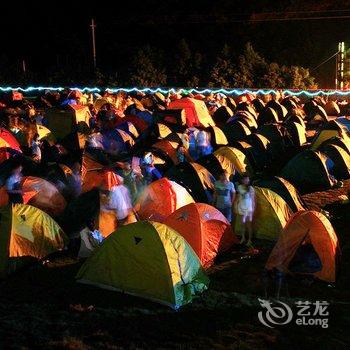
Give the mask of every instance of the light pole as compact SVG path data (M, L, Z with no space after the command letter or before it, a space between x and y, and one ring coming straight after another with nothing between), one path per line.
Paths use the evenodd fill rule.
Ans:
M92 45L93 59L93 63L94 69L95 71L97 66L96 59L96 47L95 30L96 27L94 19L92 17L91 22L91 26L90 24L92 35Z

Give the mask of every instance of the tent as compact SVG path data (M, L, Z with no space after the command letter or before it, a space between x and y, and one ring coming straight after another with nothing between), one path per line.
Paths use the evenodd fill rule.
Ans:
M80 105L68 105L65 109L61 108L51 108L46 111L45 116L47 122L47 126L54 136L59 139L63 139L67 137L72 133L76 133L77 137L75 141L77 147L82 149L85 145L86 138L84 134L87 132L89 126L89 122L91 115L88 107Z
M64 198L58 190L53 184L46 180L36 177L28 176L23 178L22 182L23 200L23 204L29 204L35 207L40 209L51 216L58 216L62 214L66 206L66 202ZM0 206L8 205L9 199L5 187L1 187L0 192Z
M258 113L262 113L261 112L265 107L265 103L259 98L255 98L252 102L253 105L255 109Z
M287 273L290 272L290 265L296 255L299 248L306 244L311 244L314 250L321 262L321 268L311 273L314 277L327 282L335 282L336 276L336 267L337 257L339 252L337 236L329 220L321 213L314 211L299 211L292 216L284 229L270 255L266 264L266 269L270 270L277 269Z
M135 144L134 138L130 134L123 130L119 129L112 129L114 130L103 131L102 134L103 135L102 142L105 151L114 155L118 155L119 153L126 152L130 151Z
M95 160L88 153L84 153L83 157L82 166L82 191L86 192L96 187L102 187L108 190L112 187L116 185L120 184L118 177L113 171L109 170L104 166L100 163Z
M179 99L170 102L167 109L174 110L172 109L179 110L185 110L186 122L188 127L197 126L209 127L210 126L216 126L204 102L202 101L187 97Z
M173 181L169 181L166 177L155 181L146 187L140 196L135 206L135 209L141 219L161 220L183 206L194 202L192 197L185 188Z
M288 112L292 111L297 108L297 105L295 101L288 97L284 98L281 102L281 106L282 105L286 108Z
M328 189L332 187L332 181L329 175L326 162L327 162L327 157L322 153L317 151L307 150L298 154L289 161L286 166L282 169L281 176L291 182L300 192L305 193Z
M276 111L272 108L271 107L267 107L262 111L261 111L258 117L258 124L261 125L272 123L278 123L279 121L278 115Z
M233 112L230 107L225 106L221 106L214 112L212 117L215 123L219 125L223 125L224 124L233 116Z
M291 217L293 213L291 209L283 198L272 190L265 188L255 187L256 205L253 221L253 231L257 238L272 240L276 240L282 231L290 217ZM235 228L235 232L241 232L239 220L236 220Z
M348 132L350 132L350 121L349 117L345 116L343 117L339 117L336 119L337 123L345 127Z
M56 141L54 136L48 128L42 125L37 124L36 126L36 130L39 136L39 140L43 141L44 140L45 140L51 145L55 144L55 140Z
M14 205L10 205L0 208L0 276L5 276L29 260L34 259L42 259L50 254L63 249L66 241L66 236L56 222L48 215L43 212L39 209L29 205L19 204Z
M247 112L238 112L239 120L245 124L250 130L254 130L258 128L258 125L256 120L254 116L253 116Z
M270 148L271 154L273 158L279 158L281 157L281 153L285 148L285 141L284 135L285 129L279 124L266 124L268 125L263 125L259 127L258 132L259 133L265 137L270 141Z
M128 121L126 121L117 125L117 129L121 130L125 132L129 135L135 140L139 137L139 133L137 129L134 124Z
M335 101L328 101L324 107L324 109L326 112L328 116L336 116L340 115L340 109L338 105Z
M166 125L162 123L157 123L155 126L157 135L161 138L165 138L169 135L173 133L173 131Z
M344 137L333 137L323 142L318 148L322 153L322 150L330 144L339 146L341 148L349 154L350 154L350 137L344 135Z
M350 155L344 149L339 146L331 144L329 144L322 148L322 152L325 154L333 161L334 165L332 173L337 179L348 179L350 176Z
M287 129L292 141L294 146L299 147L303 146L307 142L306 135L306 129L301 124L294 122L292 122L287 125Z
M233 121L233 122L226 124L222 127L222 131L223 131L228 141L229 145L232 145L234 142L242 140L247 136L251 134L251 132L249 128L242 122L238 120Z
M23 200L24 204L29 204L40 209L51 216L58 216L63 213L66 206L66 202L63 196L53 184L46 180L41 178L29 176L23 178L22 182Z
M201 165L197 163L182 162L168 170L165 176L174 181L186 188L196 202L209 203L212 201L212 197L214 186L215 179L211 173L205 168Z
M211 145L214 147L218 147L223 146L228 144L228 141L225 134L220 128L216 126L212 126L212 127L207 128L207 130L210 134L211 138Z
M314 106L313 106L309 112L307 112L306 116L306 120L314 122L325 122L329 121L329 119L327 113L322 106L318 105Z
M177 210L165 219L163 223L172 228L181 234L191 246L199 258L203 267L208 269L213 263L215 258L218 254L227 250L235 243L238 243L237 239L233 232L230 224L221 212L209 205L201 203L191 203Z
M121 228L106 239L101 247L97 248L93 255L89 257L79 271L76 277L78 282L90 284L110 290L114 290L152 300L176 309L192 301L196 294L203 292L208 286L208 280L195 253L183 237L171 228L161 223L145 221L141 221Z
M116 127L120 128L119 127L119 125L128 122L128 123L132 123L139 133L141 133L147 129L148 127L148 123L142 119L136 116L132 115L129 115L122 118L116 122Z
M220 160L213 154L210 154L205 156L198 159L197 158L197 163L203 166L204 167L218 180L219 175L224 169L228 174L229 176L233 175L235 171L233 165L227 158L221 157Z
M11 148L19 152L21 152L21 149L19 144L17 140L13 134L9 131L3 128L0 128L0 148Z
M156 112L156 115L157 119L164 123L172 125L181 127L185 127L187 125L187 121L185 109L168 109L164 110L160 110Z
M312 150L316 150L326 141L334 137L349 138L346 133L346 128L341 124L334 120L332 120L324 125L322 129L317 133L312 142L311 148Z
M291 209L294 212L305 209L306 206L298 192L296 188L288 181L281 177L273 177L259 180L254 183L257 186L263 188L267 188L273 191L283 198Z
M13 150L21 153L21 149L19 144L16 138L12 134L12 133L7 130L3 128L0 128L0 163L5 160L9 158L11 154L11 150Z
M270 100L266 105L267 108L271 108L276 112L279 121L283 121L285 118L288 112L287 108L275 100Z
M227 161L231 162L233 164L234 168L240 175L247 174L250 176L253 175L253 169L248 159L244 153L238 149L237 148L224 146L215 151L214 154L217 158L221 164L227 163Z
M152 152L156 150L155 154L161 158L163 158L166 162L170 157L172 164L178 164L178 161L176 149L178 145L178 143L169 141L167 140L160 140L151 146L153 147L151 148Z
M262 170L271 163L271 157L272 157L270 141L264 136L258 133L253 133L246 139L251 147L245 148L244 151L251 163L255 171Z

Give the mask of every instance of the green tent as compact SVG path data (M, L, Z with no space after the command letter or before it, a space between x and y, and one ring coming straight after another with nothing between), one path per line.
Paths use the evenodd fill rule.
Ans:
M119 291L152 300L169 306L176 309L192 301L195 295L207 289L209 281L202 268L199 259L185 239L173 229L161 223L148 221L142 221L119 228L117 232L110 235L104 242L84 264L78 273L77 278L79 282L95 285L107 289Z
M288 162L281 172L281 176L292 183L300 192L305 193L330 189L332 187L333 183L330 177L327 166L327 158L323 153L310 150L306 150L298 154Z

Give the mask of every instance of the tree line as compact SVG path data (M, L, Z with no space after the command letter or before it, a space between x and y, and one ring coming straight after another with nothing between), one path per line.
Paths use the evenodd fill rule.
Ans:
M249 41L240 52L226 43L218 54L202 52L191 47L185 39L181 39L173 50L169 52L159 48L146 45L138 48L124 64L113 71L107 71L99 66L94 72L86 59L82 62L79 58L74 58L53 66L41 72L34 72L29 69L24 73L20 64L12 62L7 57L0 57L0 79L1 85L32 85L37 84L68 85L125 86L151 87L162 86L185 87L252 88L285 88L304 89L317 87L315 78L311 76L309 69L299 66L289 66L275 62L271 62L255 50ZM210 60L209 56L215 58Z

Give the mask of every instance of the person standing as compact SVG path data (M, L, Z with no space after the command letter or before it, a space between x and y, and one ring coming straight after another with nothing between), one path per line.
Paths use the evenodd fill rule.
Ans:
M219 175L219 180L215 182L214 187L214 205L227 219L231 224L232 218L232 208L235 198L236 193L235 192L235 188L233 183L229 181L227 173L223 170Z
M40 134L36 133L33 138L32 142L31 143L31 148L32 158L35 162L40 163L41 161L42 154L40 146L41 146L41 143L39 139L39 135Z
M134 213L133 208L131 197L128 188L124 184L120 184L112 187L110 191L109 196L108 208L115 211L118 226L122 226L137 221Z
M240 243L243 244L246 239L246 231L248 234L248 238L247 245L250 246L252 245L252 226L253 216L255 209L255 192L254 188L250 184L250 179L248 176L244 176L241 180L238 186L237 191L237 195L235 205L235 210L240 220L241 232L241 239Z

